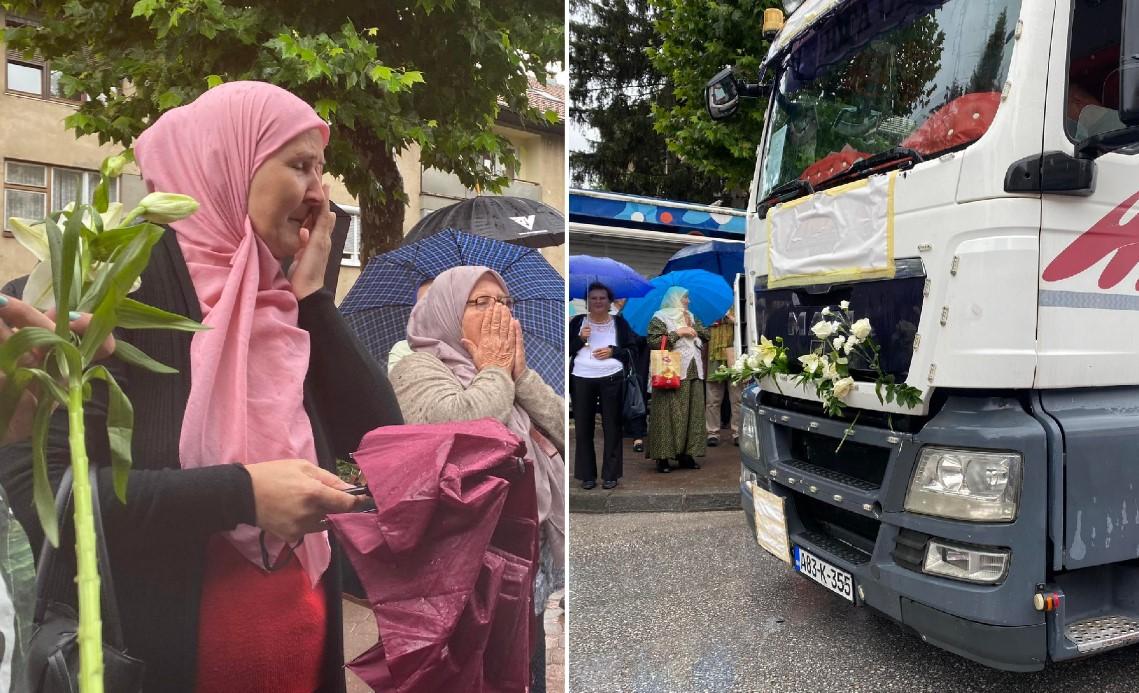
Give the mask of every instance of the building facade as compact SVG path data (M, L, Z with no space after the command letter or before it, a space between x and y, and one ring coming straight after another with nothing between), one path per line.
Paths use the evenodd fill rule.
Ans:
M8 232L8 217L41 218L79 197L89 201L102 159L120 152L118 145L100 145L94 136L77 138L62 122L79 104L62 97L50 63L3 50L3 83L0 92L0 218L5 232L0 241L0 285L30 271L36 260ZM532 104L544 110L555 110L561 119L555 125L526 124L510 112L504 112L496 129L514 145L521 163L517 171L508 172L513 182L502 193L539 200L565 213L564 89L556 84L541 86L534 82L528 94ZM417 146L403 151L397 158L408 200L404 232L433 210L478 194L463 187L456 176L421 166ZM111 197L131 207L147 193L136 166L128 166ZM359 259L356 254L358 227L355 223L343 256L338 301L359 275ZM333 181L332 200L349 211L357 211L356 202L339 181ZM542 249L549 262L564 273L564 245Z

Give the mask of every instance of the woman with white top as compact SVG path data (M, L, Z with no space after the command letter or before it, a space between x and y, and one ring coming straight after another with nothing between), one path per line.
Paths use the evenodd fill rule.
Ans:
M569 330L569 346L571 386L575 427L575 451L574 476L582 482L582 488L588 490L596 487L597 467L594 445L595 415L600 408L604 441L602 468L602 488L613 489L622 475L622 412L624 400L624 368L632 366L635 335L623 317L609 314L613 298L612 291L603 284L595 282L588 287L587 296L588 313L571 318Z
M659 349L663 338L667 349L678 351L681 356L681 387L674 390L653 390L652 410L649 420L646 456L656 460L657 471L663 473L671 472L669 458L676 459L681 469L699 469L700 465L693 458L705 456L706 444L704 425L705 395L703 381L705 377L702 349L709 339L709 332L688 309L689 301L688 290L674 285L665 294L660 308L653 316L648 327L648 348Z

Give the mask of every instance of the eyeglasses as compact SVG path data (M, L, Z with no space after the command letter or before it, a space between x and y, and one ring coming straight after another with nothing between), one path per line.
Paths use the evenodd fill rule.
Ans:
M470 306L474 306L481 311L486 310L491 307L495 302L500 303L505 306L508 310L512 310L515 305L515 299L509 296L498 297L487 295L483 295L467 301L466 304Z

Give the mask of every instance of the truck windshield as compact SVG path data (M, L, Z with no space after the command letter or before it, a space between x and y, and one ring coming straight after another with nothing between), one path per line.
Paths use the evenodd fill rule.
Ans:
M799 178L819 187L863 159L901 147L926 157L965 146L979 138L988 128L996 112L1008 70L1021 0L970 0L926 1L869 0L848 5L818 22L795 41L773 89L774 106L757 199L765 199L772 190Z

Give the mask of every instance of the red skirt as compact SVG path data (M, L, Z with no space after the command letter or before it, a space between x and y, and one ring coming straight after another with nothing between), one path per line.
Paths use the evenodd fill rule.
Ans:
M287 693L311 693L319 688L326 634L327 606L321 582L313 587L298 559L291 555L277 571L266 572L243 557L230 542L217 534L208 543L199 621L196 693L228 693L233 691Z

